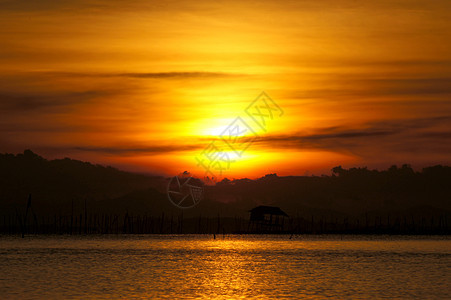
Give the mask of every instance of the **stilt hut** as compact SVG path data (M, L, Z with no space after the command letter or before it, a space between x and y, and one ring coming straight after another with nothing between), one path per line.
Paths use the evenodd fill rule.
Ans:
M288 215L278 207L266 206L259 206L250 210L250 217L248 229L251 232L265 233L278 232L282 232L284 228L284 218L288 217Z

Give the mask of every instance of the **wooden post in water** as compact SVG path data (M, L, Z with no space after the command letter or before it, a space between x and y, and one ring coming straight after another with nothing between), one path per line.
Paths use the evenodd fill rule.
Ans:
M170 234L173 234L173 214L171 213L170 228Z
M72 198L71 207L71 214L70 229L70 234L71 236L73 232L73 228L74 214L74 202Z
M85 219L84 217L85 224L84 222L85 226L85 234L89 233L88 232L88 222L87 207L87 202L85 197L84 205Z
M220 232L220 216L218 212L217 219L217 234L221 233Z
M162 214L160 226L160 234L164 233L163 232L164 226L164 218L165 216L163 211Z
M24 238L24 227L22 223L23 223L22 220L22 219L17 210L16 208L16 215L19 222L21 233L21 237Z

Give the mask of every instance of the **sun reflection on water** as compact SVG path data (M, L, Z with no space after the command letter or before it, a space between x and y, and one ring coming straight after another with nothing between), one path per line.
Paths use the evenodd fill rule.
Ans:
M7 270L0 275L0 291L3 298L50 299L78 298L83 299L163 299L239 299L243 298L262 299L287 298L360 298L364 299L393 298L448 298L449 274L451 270L450 238L396 237L385 237L295 236L292 240L287 236L234 236L189 235L135 236L115 236L61 237L46 236L22 239L18 237L2 238L0 245L0 270Z

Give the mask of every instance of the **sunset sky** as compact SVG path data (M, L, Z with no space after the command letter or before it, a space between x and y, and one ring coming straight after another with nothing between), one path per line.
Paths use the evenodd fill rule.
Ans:
M240 157L230 152L233 161L219 177L258 177L268 173L283 175L324 174L334 166L384 168L394 164L408 163L417 168L434 164L451 164L451 1L335 1L105 1L46 0L0 1L0 152L18 153L28 148L49 159L67 157L118 167L125 170L171 175L187 170L200 177L205 171L196 159L236 118L241 117L257 136ZM267 122L266 131L252 123L245 110L264 90L283 112ZM243 140L251 141L251 137L246 135Z

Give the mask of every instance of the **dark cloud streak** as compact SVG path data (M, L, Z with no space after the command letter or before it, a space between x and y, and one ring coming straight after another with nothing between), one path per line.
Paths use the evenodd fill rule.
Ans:
M192 72L188 71L166 72L144 72L140 73L136 72L128 72L118 73L114 72L108 73L98 73L94 72L90 73L74 72L59 72L47 71L45 72L38 72L36 73L49 76L62 77L83 77L110 78L114 77L150 79L165 79L178 78L183 79L194 78L198 79L207 78L233 77L247 75L245 74L230 73L220 72L214 72L194 71Z
M451 116L439 116L441 117L422 118L373 122L369 123L363 125L363 129L354 129L344 126L321 129L321 128L311 130L309 133L300 133L292 135L266 136L257 139L256 143L265 148L282 148L295 150L316 149L320 149L345 153L352 153L356 155L364 157L378 153L404 152L409 156L409 151L420 152L427 154L432 151L439 152L445 154L451 152Z
M131 146L123 147L103 147L87 146L73 147L71 150L90 152L96 152L112 154L118 155L135 154L156 154L172 152L190 151L191 150L201 149L202 145L199 144L195 145L172 145L150 146L145 146L129 147Z
M66 106L88 101L91 99L103 96L110 94L110 92L100 91L85 91L83 92L50 93L19 94L21 93L0 94L0 110L13 111L18 111L23 112L49 108Z

